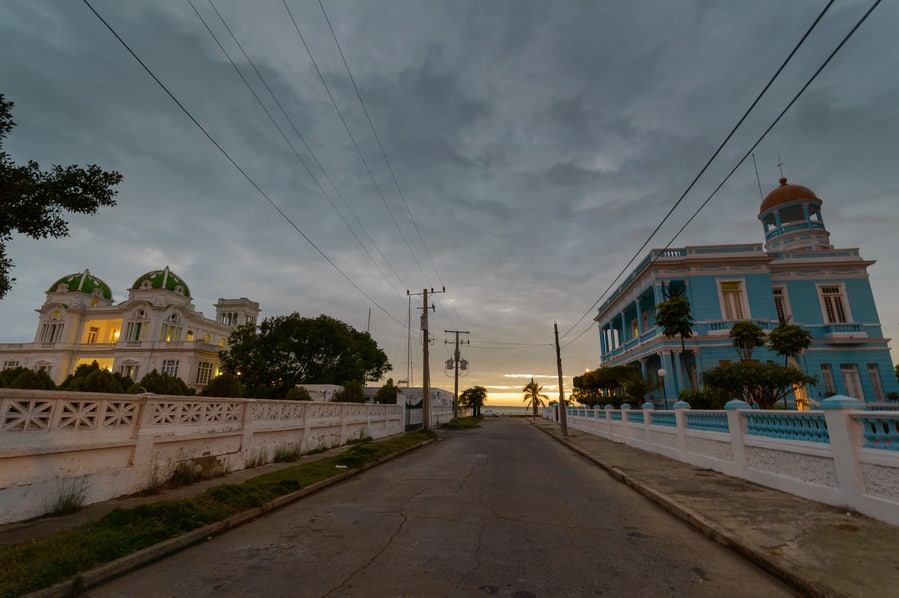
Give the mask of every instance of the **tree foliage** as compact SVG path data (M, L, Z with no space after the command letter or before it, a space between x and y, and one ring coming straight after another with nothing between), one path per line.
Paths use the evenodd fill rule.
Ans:
M13 102L6 101L0 93L0 300L8 293L15 279L9 275L14 263L6 256L6 245L12 238L12 233L19 233L35 239L51 237L57 238L68 236L68 225L63 216L67 213L94 214L102 207L115 205L114 197L117 192L112 188L123 179L118 172L106 172L96 165L85 167L53 165L49 171L42 171L38 162L30 161L25 165L16 165L3 150L3 142L15 125L12 119Z
M618 407L623 403L630 401L642 404L646 396L651 393L655 386L652 382L643 378L640 368L632 366L608 366L589 371L582 376L575 376L573 380L573 399L589 407L608 404Z
M0 371L0 388L32 389L37 390L55 390L56 386L48 374L44 371L37 371L23 367L16 367Z
M288 391L285 397L284 396L285 400L308 401L312 401L313 399L309 391L305 387L301 386L296 386Z
M656 323L662 330L665 337L669 338L680 337L682 345L682 350L685 350L685 339L692 337L695 322L692 315L690 301L681 294L672 294L669 298L657 305L655 317Z
M230 373L223 373L213 379L199 391L198 395L212 397L239 398L244 397L244 389L239 377Z
M156 368L141 378L140 382L133 384L127 392L135 394L147 392L156 394L173 395L193 395L197 392L192 388L188 387L186 383L178 377L169 375L165 373L159 373Z
M368 333L359 331L340 321L325 315L314 318L305 318L296 313L264 319L258 327L247 325L237 328L230 338L230 350L220 352L223 370L238 375L245 387L247 396L258 398L283 398L290 389L301 384L344 384L348 381L375 382L392 368L386 355Z
M465 390L460 394L459 401L459 405L463 407L472 409L472 415L477 416L481 415L481 410L487 400L488 391L483 386L474 386Z
M750 361L755 348L765 345L765 335L764 331L761 327L750 321L739 321L734 324L729 332L729 336L733 345L737 352L741 361Z
M785 323L781 323L768 335L768 344L771 350L779 355L784 357L784 365L786 366L789 358L795 358L807 349L812 344L812 336L808 331L797 325L790 325Z
M396 404L399 391L392 378L388 378L387 382L378 390L374 397L374 402L380 404Z
M68 376L58 388L60 390L86 392L115 393L125 393L133 383L131 379L101 368L96 360L89 364L82 364L75 369L74 373Z
M533 379L523 388L524 402L533 409L533 415L535 418L538 414L538 407L545 406L547 395L541 393L543 387L539 385Z
M364 403L365 399L361 382L351 380L344 382L342 391L338 391L335 395L334 401L339 402Z
M756 405L762 409L770 409L780 400L785 398L795 385L816 385L818 380L798 370L773 363L761 363L749 361L745 362L724 364L706 371L702 373L702 381L707 386L722 390L732 397L741 398L751 405Z

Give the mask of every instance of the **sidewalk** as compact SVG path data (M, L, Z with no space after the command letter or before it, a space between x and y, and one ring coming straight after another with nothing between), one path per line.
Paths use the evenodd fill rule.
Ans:
M568 437L562 437L559 424L537 418L534 425L607 471L616 479L626 484L719 543L730 547L806 594L814 596L899 596L899 528L860 515L673 460L569 428Z
M63 516L45 516L27 521L0 525L0 547L16 545L51 536L58 532L78 526L99 518L117 508L131 508L139 505L153 503L165 500L189 499L198 496L210 488L224 484L240 484L245 481L271 472L305 463L311 462L339 454L351 448L353 445L344 445L319 453L301 456L297 461L282 463L274 463L229 473L225 476L213 478L182 487L166 490L152 495L125 497L85 506L75 513Z

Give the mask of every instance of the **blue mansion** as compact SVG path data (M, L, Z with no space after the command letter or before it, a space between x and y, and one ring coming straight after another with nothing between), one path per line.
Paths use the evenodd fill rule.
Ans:
M806 352L790 364L819 379L817 387L795 388L792 401L811 406L836 392L870 402L885 401L890 392L899 392L888 345L883 334L866 268L875 262L863 259L858 250L833 248L821 214L822 201L809 188L780 179L780 185L764 198L758 216L765 232L765 244L712 245L652 250L600 307L594 320L598 323L602 366L639 365L645 376L657 381L662 370L662 389L650 398L659 408L676 400L680 390L701 388L700 373L724 363L739 360L728 333L735 322L749 320L769 332L782 321L798 325L811 333L814 340ZM686 339L683 351L680 337L666 338L654 320L655 306L664 301L666 288L680 288L690 303L695 324L692 338ZM761 346L753 354L753 359L783 364L784 358Z

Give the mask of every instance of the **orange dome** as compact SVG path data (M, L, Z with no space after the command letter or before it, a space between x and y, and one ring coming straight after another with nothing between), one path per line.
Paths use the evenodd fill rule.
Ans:
M810 199L814 200L821 201L810 189L804 186L792 184L787 184L787 178L780 178L780 186L771 191L764 199L761 205L760 214L764 213L777 206L800 200L806 200Z

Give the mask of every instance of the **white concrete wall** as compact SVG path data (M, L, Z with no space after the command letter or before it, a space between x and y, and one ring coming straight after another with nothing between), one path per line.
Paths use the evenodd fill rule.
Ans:
M78 489L84 493L85 505L141 491L168 478L180 463L191 464L210 474L239 470L252 463L271 462L276 451L298 449L302 453L341 445L351 440L366 437L377 439L404 432L403 406L347 403L326 403L151 395L127 395L0 389L0 524L34 517L51 511L59 494Z
M819 502L852 509L876 519L899 526L899 452L896 440L899 435L899 412L878 412L850 409L828 409L824 411L762 411L754 410L706 411L678 410L674 411L632 410L613 411L570 408L567 417L568 427L701 467L706 468ZM768 413L787 431L794 422L799 437L810 416L824 418L829 442L776 438L747 431L747 418ZM695 429L695 423L705 414L727 415L728 433ZM878 426L882 448L866 448L866 426ZM673 415L675 426L660 425L660 421L670 421ZM554 412L547 408L543 416L553 418ZM612 419L612 413L620 413L620 419Z

